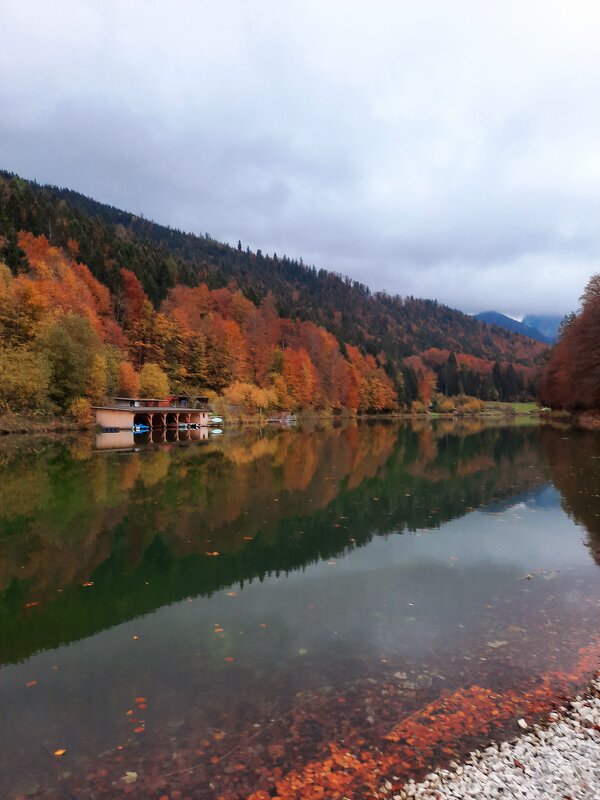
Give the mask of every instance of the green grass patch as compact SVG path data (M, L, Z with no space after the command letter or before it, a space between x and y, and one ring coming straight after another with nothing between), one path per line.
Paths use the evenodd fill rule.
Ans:
M539 411L539 406L534 402L511 402L489 401L485 403L485 409L487 413L502 414L511 414L524 415L537 414Z

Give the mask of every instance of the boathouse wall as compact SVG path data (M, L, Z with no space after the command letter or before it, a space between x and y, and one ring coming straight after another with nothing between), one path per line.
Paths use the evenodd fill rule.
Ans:
M154 407L144 409L133 407L93 407L96 424L105 429L115 429L124 430L131 429L134 424L145 424L152 428L176 427L180 424L193 424L206 427L209 423L209 411L163 407L160 412Z

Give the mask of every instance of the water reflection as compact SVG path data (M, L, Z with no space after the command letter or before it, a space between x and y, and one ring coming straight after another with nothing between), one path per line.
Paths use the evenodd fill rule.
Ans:
M60 773L48 775L46 750L65 746L76 785L68 789L84 797L95 754L125 746L128 766L168 773L174 750L195 766L187 791L194 797L246 797L254 787L269 788L273 768L283 774L327 753L330 741L359 742L378 749L402 715L462 685L512 687L550 669L566 670L596 628L600 585L588 546L598 540L600 450L595 437L532 427L489 428L475 421L463 427L449 421L437 426L357 425L311 431L247 432L201 443L161 442L107 453L84 441L3 443L0 453L0 626L0 690L4 709L0 723L0 790L39 790L39 797L62 797ZM163 788L141 783L134 796L160 796ZM121 761L98 766L118 780ZM147 710L131 709L141 695Z
M539 468L530 469L536 457L537 432L505 428L464 436L424 427L416 430L380 425L321 430L309 433L286 431L262 437L252 433L194 448L142 449L110 458L81 442L3 451L3 479L0 484L0 522L4 536L0 541L0 619L5 633L0 644L0 662L14 661L40 649L76 639L191 594L209 594L223 586L305 566L365 544L376 534L433 527L493 500L542 483L547 479ZM83 584L94 581L94 592L82 591Z

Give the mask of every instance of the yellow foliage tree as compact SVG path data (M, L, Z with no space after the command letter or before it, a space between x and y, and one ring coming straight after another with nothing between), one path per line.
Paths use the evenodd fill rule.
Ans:
M169 395L169 382L168 377L164 371L156 364L150 363L145 363L139 374L139 391L142 397L157 398L161 398Z
M0 410L9 410L16 411L45 409L49 406L48 393L51 370L47 359L41 354L23 347L6 349L0 347Z
M90 372L88 377L86 394L89 400L93 403L100 403L106 399L107 389L107 361L106 357L102 352L95 355L91 365Z
M136 397L139 391L139 375L128 361L122 361L118 364L117 373L117 391L120 396L129 397Z

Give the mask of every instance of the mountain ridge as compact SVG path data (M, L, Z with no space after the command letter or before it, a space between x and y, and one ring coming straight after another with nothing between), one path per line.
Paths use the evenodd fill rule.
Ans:
M527 337L546 344L552 344L555 340L535 328L499 312L491 310L474 315L475 319L493 325L503 328L507 330Z

